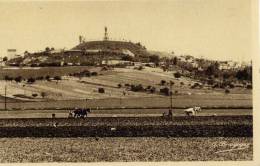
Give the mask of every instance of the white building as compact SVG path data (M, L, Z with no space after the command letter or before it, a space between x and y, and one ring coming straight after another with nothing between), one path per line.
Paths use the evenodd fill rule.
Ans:
M16 52L18 50L14 49L7 49L7 55L8 59L12 59L15 58Z
M104 65L120 65L118 64L125 65L129 65L132 63L130 61L116 60L103 60L102 63Z

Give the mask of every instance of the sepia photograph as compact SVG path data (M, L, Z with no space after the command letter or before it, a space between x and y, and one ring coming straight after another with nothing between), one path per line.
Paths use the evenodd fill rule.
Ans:
M229 161L253 161L255 154L253 140L253 112L253 74L256 39L256 0L212 0L130 1L126 0L116 1L111 0L93 1L0 1L0 164L13 163L79 163L154 162Z

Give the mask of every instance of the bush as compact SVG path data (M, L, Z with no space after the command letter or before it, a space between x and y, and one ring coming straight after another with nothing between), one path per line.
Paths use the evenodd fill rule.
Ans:
M22 77L20 76L19 76L14 79L17 83L22 81Z
M129 55L123 55L122 58L122 60L127 61L134 61L134 57L133 57Z
M41 96L43 99L46 95L47 97L47 93L45 92L41 92Z
M27 81L27 82L32 84L33 83L36 81L35 78L30 77Z
M98 74L95 72L96 73L92 72L95 74L93 74L89 71L88 70L84 70L78 73L73 73L72 76L79 77L89 77L92 75Z
M98 88L98 92L101 93L105 93L105 89L103 88Z
M250 84L249 84L245 87L248 89L252 89L252 85Z
M170 95L170 91L169 88L165 87L165 88L160 89L160 93L165 94L163 95L169 96Z
M99 74L96 72L92 72L91 75L93 76L97 76Z
M13 79L13 78L6 75L4 78L6 81L12 81Z
M180 85L183 86L185 84L182 82L180 82Z
M215 83L212 87L213 88L219 88L219 84Z
M163 85L167 84L166 83L166 81L165 80L161 80L160 84Z
M44 78L48 81L50 81L50 76L48 75Z
M30 67L38 67L38 65L36 64L31 64Z
M117 85L119 89L120 87L121 89L122 85L120 83Z
M231 83L230 82L229 87L233 89L235 86L235 85Z
M150 90L151 93L155 93L156 92L156 88L155 87L151 87Z
M5 56L3 59L3 61L8 61L8 58Z
M126 82L125 87L129 87L131 85L127 83Z
M178 72L174 73L174 75L175 78L180 78L181 76L182 75Z
M230 90L229 89L225 89L225 93L228 94L230 93Z
M131 85L131 89L130 90L135 92L144 91L144 89L142 85L143 84L138 84L140 85Z
M37 97L39 95L37 93L33 93L32 95L33 97Z
M149 84L146 88L146 90L150 90L152 88Z
M199 87L197 88L202 88L203 86L202 85L198 83L194 83L191 87L193 89Z
M58 80L56 81L61 80L61 76L56 76L55 75L54 80Z

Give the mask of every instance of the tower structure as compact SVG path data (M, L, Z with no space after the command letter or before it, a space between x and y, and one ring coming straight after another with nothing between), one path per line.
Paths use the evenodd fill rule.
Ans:
M104 40L105 41L109 40L107 29L107 27L105 27Z
M83 40L83 38L80 34L79 39L79 44L81 44Z

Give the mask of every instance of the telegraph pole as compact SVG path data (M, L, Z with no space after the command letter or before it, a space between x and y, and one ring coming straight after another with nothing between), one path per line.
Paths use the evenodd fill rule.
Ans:
M172 110L173 105L172 96L172 92L173 94L172 89L172 82L170 82L170 96L171 104L171 108L170 109Z
M170 107L168 115L170 117L172 117L173 114L172 113L173 102L172 101L172 89L173 83L174 82L170 81Z
M4 98L5 104L5 112L7 109L7 97L6 99L7 91L7 86L5 84L5 100Z

